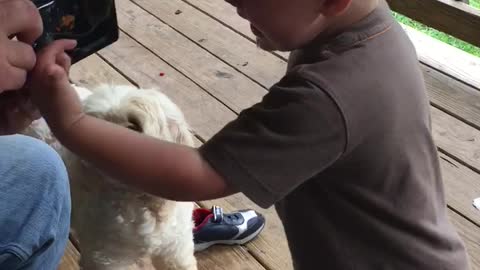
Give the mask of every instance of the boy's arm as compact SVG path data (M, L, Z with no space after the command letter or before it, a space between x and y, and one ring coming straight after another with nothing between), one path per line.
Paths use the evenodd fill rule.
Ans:
M63 51L72 49L74 43L67 41L55 41L39 53L37 64L32 76L31 87L32 97L54 133L62 144L115 178L155 194L174 200L203 200L225 196L240 191L260 206L266 208L286 196L316 175L320 174L342 156L347 146L347 130L343 114L332 96L307 79L298 71L290 72L266 94L261 102L244 111L233 121L227 125L197 151L193 149L147 137L99 119L83 115L81 103L70 86L66 72L69 66L68 57Z
M210 199L228 195L232 193L223 180L201 157L198 152L194 149L148 137L130 130L84 114L80 99L70 84L67 74L70 67L70 59L65 51L73 50L77 42L70 40L56 40L40 51L37 56L37 63L31 75L28 85L28 89L32 95L32 100L37 105L52 131L62 144L81 157L94 165L104 172L125 183L154 194L173 200L185 200L189 201Z
M180 201L192 201L213 199L230 195L233 193L224 180L202 157L197 150L193 148L148 137L130 130L90 116L84 116L65 133L57 135L59 139L66 147L111 176L118 180L142 190L168 199Z

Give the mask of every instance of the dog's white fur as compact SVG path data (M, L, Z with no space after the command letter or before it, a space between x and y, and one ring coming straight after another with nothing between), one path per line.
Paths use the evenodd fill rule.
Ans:
M192 210L194 203L170 201L135 190L107 177L90 164L82 160L61 146L51 134L44 120L40 119L29 127L26 133L50 143L61 155L69 173L72 198L72 226L79 239L81 252L81 265L85 270L108 269L137 269L146 260L150 260L155 269L170 270L197 270L197 263L194 255ZM193 146L193 138L182 112L168 97L154 89L138 89L132 86L113 86L103 85L91 92L87 89L73 86L83 101L85 113L136 130L150 136L165 140ZM98 138L98 140L115 140L115 138Z

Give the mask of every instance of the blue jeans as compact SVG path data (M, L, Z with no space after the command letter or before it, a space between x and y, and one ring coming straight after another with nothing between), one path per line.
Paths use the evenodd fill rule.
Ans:
M71 210L70 193L67 173L62 161L55 151L43 142L32 138L19 135L12 136L0 136L0 270L56 270L64 253L68 239L70 224L70 214Z

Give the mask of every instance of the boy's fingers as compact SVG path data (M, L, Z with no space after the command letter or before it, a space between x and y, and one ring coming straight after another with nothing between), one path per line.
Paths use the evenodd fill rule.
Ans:
M59 53L67 51L72 50L76 47L77 43L77 40L63 39L61 40L57 40L53 42L47 47L56 52Z
M47 67L46 71L46 75L50 78L52 79L54 84L57 82L62 80L66 73L65 72L62 67L61 67L57 65L51 65Z
M72 50L76 47L77 43L75 40L69 40L63 39L65 40L57 40L53 42L42 50L38 57L42 59L42 61L47 61L49 64L57 60L57 55L62 54L66 51Z
M68 72L70 68L71 64L71 59L66 53L62 53L62 54L57 55L57 64L61 66L64 70Z

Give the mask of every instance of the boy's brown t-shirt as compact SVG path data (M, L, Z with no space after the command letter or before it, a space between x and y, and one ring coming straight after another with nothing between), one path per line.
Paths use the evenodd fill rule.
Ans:
M347 31L328 41L314 41L307 47L292 53L287 73L281 81L274 85L260 102L242 113L200 148L202 155L228 182L259 205L266 208L274 204L284 225L296 270L467 270L468 266L465 248L456 231L448 219L436 147L432 139L428 98L414 47L399 24L394 21L387 5L383 3L375 11Z

